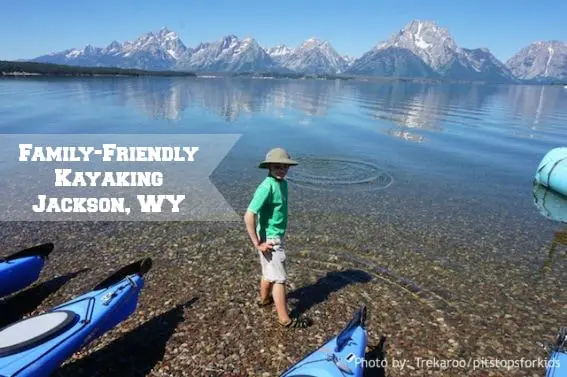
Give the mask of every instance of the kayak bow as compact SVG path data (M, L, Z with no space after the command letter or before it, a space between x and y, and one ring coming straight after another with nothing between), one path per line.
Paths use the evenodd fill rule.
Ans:
M46 260L54 248L54 243L46 243L40 245L25 249L0 259L0 297L4 297L20 290L30 285L38 279L40 273L44 266Z
M143 275L152 267L152 261L149 257L126 266L117 271L101 282L90 291L44 313L14 323L0 330L0 377L39 377L48 376L74 353L124 320L136 310L139 294L144 285Z
M342 377L346 375L356 377L363 377L365 351L367 343L367 332L365 327L366 315L366 307L362 305L356 312L351 320L343 329L339 334L328 341L322 346L304 358L285 372L279 377Z
M566 348L567 342L567 328L561 328L556 337L556 341L551 350L551 354L548 360L548 363L546 371L546 377L567 377L567 352Z

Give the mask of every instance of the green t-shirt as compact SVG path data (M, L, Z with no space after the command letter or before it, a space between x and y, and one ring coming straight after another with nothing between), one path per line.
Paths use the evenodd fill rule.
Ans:
M267 237L283 237L287 228L288 206L287 200L288 196L287 180L279 180L269 175L257 188L247 210L258 215L257 228L257 233L262 240L266 240Z

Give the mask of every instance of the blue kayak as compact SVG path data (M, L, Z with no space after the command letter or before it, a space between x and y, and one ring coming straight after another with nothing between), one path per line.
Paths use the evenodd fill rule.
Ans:
M567 147L560 147L558 148L554 148L547 152L541 161L536 172L535 181L540 184L551 189L560 194L567 196Z
M553 346L551 350L551 354L548 360L547 370L546 373L546 377L567 377L567 351L565 347L567 343L567 328L562 328L557 335L556 342Z
M367 343L367 332L365 327L366 313L366 308L363 304L356 312L351 320L338 335L329 340L322 346L304 358L285 372L279 377L342 377L346 376L363 377L365 351Z
M20 290L28 286L37 280L48 256L52 251L54 247L53 243L46 243L19 251L6 257L0 258L0 297L4 297Z
M37 377L48 376L73 354L89 343L117 325L136 310L139 294L144 285L144 275L151 267L152 261L149 257L126 266L117 271L101 282L90 291L44 313L14 323L0 330L0 377Z

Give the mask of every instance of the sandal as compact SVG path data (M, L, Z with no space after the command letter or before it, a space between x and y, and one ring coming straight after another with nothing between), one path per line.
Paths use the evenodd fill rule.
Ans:
M286 328L306 328L310 326L311 325L311 321L305 318L297 317L295 318L291 318L287 323L283 323L278 320L278 323L281 327Z
M265 301L258 300L257 303L258 307L265 307L269 306L273 304L273 299L270 295Z

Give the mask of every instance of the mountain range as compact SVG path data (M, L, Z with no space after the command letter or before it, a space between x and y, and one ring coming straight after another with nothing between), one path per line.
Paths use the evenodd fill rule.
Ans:
M277 72L286 73L380 76L496 82L544 82L567 81L567 44L557 41L537 41L519 51L505 63L501 62L486 48L471 49L460 47L446 28L441 27L432 21L414 20L358 58L342 55L336 51L329 42L312 37L295 48L284 45L264 48L252 37L241 39L232 34L212 42L204 42L194 47L188 47L183 43L178 34L164 27L156 32L145 33L133 41L120 42L113 41L105 47L86 46L82 49L74 48L37 57L28 61L82 66L105 66L151 70L180 70L207 73Z

